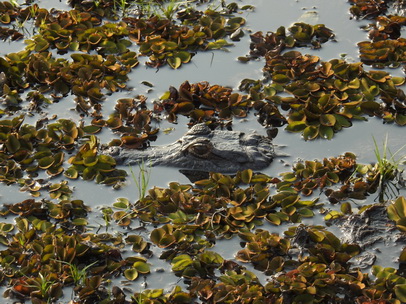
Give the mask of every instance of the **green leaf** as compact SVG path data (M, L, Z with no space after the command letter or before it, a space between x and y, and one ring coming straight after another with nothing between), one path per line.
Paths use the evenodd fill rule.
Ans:
M287 76L283 74L276 74L272 76L272 81L280 84L284 84L289 82L290 80L291 79Z
M406 303L406 284L399 284L394 287L396 288L394 288L397 299L401 301L402 302Z
M48 157L44 157L38 160L38 166L42 169L47 169L53 165L54 163L54 157L50 156L46 156Z
M397 221L401 219L406 217L406 200L404 197L400 196L395 202L387 207L387 210L389 219L394 220L392 221Z
M175 52L174 55L175 56L181 59L182 63L188 63L191 59L192 57L190 53L186 51L178 51L180 52Z
M294 122L290 122L286 128L287 131L292 132L299 132L303 131L306 127L306 123L302 121L292 121Z
M303 131L303 136L305 140L312 140L316 138L319 134L319 128L318 128L314 126L307 126Z
M3 233L7 233L13 230L14 229L14 225L9 223L0 223L0 231Z
M142 274L146 274L150 272L150 267L147 263L140 261L136 261L133 266L138 272Z
M208 50L214 50L223 49L225 47L234 45L232 43L228 43L225 39L219 39L213 42L209 42L206 48Z
M344 202L343 205L342 203L340 208L342 213L347 214L352 214L352 210L351 205L349 202Z
M406 218L402 218L397 221L396 222L396 227L401 231L406 232Z
M44 40L46 39L40 38L38 39L36 39L35 47L35 51L38 52L42 52L46 50L47 48L48 50L49 45L48 41Z
M129 200L125 198L117 198L117 200L114 204L113 202L113 207L117 208L118 209L128 209L128 208L130 205Z
M251 169L247 169L241 172L241 179L244 183L249 184L251 182L253 174L253 171Z
M324 240L325 238L325 234L322 232L315 229L311 229L307 232L309 232L309 235L314 242L318 242L318 243Z
M176 69L180 67L182 63L182 60L178 57L170 56L172 57L167 57L167 61L170 66L174 69Z
M5 144L8 151L13 154L19 150L21 146L19 141L17 137L13 134L9 134L7 138L7 140Z
M73 220L72 219L72 224L76 226L86 226L88 223L86 219L84 218L77 218Z
M406 247L404 247L401 253L399 258L399 262L404 263L406 262Z
M77 179L79 175L79 173L75 167L72 166L70 167L66 170L65 169L64 175L69 178L72 179Z
M70 50L73 51L78 51L79 49L80 44L78 42L74 41L70 43L69 46Z
M405 126L406 124L406 115L403 115L399 113L396 113L395 120L396 123L401 126Z
M124 276L125 276L127 280L133 281L137 279L139 274L138 275L138 271L134 268L129 268L131 269L126 269L124 272Z
M307 208L300 208L297 212L303 217L313 217L314 215L313 211L311 209Z
M282 176L284 181L290 182L294 182L297 178L295 173L291 172L286 172L288 173L282 173L281 176Z
M338 218L344 215L343 214L343 213L333 210L329 212L324 218L324 220L329 221L327 220L334 219Z
M281 224L281 218L276 215L272 213L269 213L266 217L267 220L271 223L278 226Z
M0 22L4 24L9 24L11 22L11 18L9 14L5 12L2 12L2 14L0 18Z
M320 123L325 126L330 126L330 127L335 125L336 121L336 119L334 115L332 114L324 114L320 116Z
M349 127L353 126L352 125L351 121L346 117L342 115L338 114L334 114L334 115L336 119L337 124L344 128ZM335 126L337 129L337 125Z
M319 129L320 136L323 138L330 140L332 139L334 135L334 131L332 127L325 126L321 125Z
M193 263L193 261L191 257L189 255L185 254L180 254L182 255L177 256L173 259L171 263L172 265L172 270L176 272L177 271L181 271Z

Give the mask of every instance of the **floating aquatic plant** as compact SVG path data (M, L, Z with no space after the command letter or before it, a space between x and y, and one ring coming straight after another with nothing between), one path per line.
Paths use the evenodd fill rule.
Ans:
M270 232L266 230L259 229L254 232L256 233L249 232L243 233L239 233L239 237L245 241L245 248L237 252L236 259L243 262L251 262L257 270L263 271L265 274L270 275L283 270L285 261L285 257L287 255L291 245L289 240L274 234L268 233Z
M322 24L314 25L303 23L295 23L290 27L288 29L288 35L285 27L281 26L274 32L267 32L265 36L262 32L257 32L251 35L250 54L246 57L240 57L239 60L244 62L248 60L266 56L275 56L280 54L287 48L310 46L314 48L320 48L321 44L333 39L334 37L333 31Z
M307 141L319 137L329 139L333 137L334 133L351 126L354 119L362 120L364 114L380 117L386 121L404 125L404 95L398 87L404 83L404 77L392 77L385 71L367 71L363 70L361 63L348 63L340 59L334 59L327 62L321 62L317 56L304 55L296 51L291 51L281 55L274 56L267 55L264 70L265 75L273 82L271 86L264 86L249 80L243 81L240 87L249 91L253 99L263 98L267 102L289 111L287 115L287 130L291 132L300 132ZM277 112L270 110L276 117L271 115L270 120L283 121ZM287 92L293 96L282 97L277 94L283 91ZM380 97L383 103L378 103L375 99ZM260 120L265 124L267 120L266 116Z
M177 69L183 64L189 62L196 51L201 50L205 50L222 49L227 46L232 45L223 38L239 29L239 27L245 23L244 19L240 17L234 17L227 19L216 11L208 10L197 20L190 20L188 25L179 26L167 19L162 19L156 16L152 16L147 20L136 18L126 18L125 20L129 26L130 32L130 36L140 47L140 53L149 56L150 61L146 64L156 67L159 67L167 63L173 68Z
M401 27L406 25L406 17L400 16L381 16L376 18L376 24L371 24L365 29L369 29L369 37L373 42L390 39L394 40L400 38L401 34Z
M379 0L378 1L374 0L351 0L350 3L353 4L351 8L350 9L351 14L358 18L363 18L372 19L380 15L384 14L387 10L387 6L385 1Z
M358 43L361 61L366 64L371 65L375 67L382 68L386 66L394 67L398 67L406 61L404 53L406 49L406 40L402 38L391 40L382 40L374 42L364 41Z
M116 163L113 157L106 155L98 155L98 143L97 138L93 135L91 135L88 141L81 146L78 153L67 161L72 165L64 173L65 176L72 179L76 179L80 176L85 180L96 180L96 182L108 185L115 185L120 182L123 181L127 174L125 170L120 170L115 168Z
M387 210L389 219L390 219L396 222L396 225L399 230L406 232L406 201L404 197L400 196L393 203L388 206Z
M88 1L70 0L75 9L68 12L48 11L33 4L22 9L6 1L0 2L1 38L19 39L22 35L11 27L35 18L36 34L28 37L26 50L0 57L0 90L5 103L1 113L13 114L28 102L27 111L38 111L70 94L75 95L76 110L92 118L91 125L78 124L68 119L38 121L36 125L23 124L23 116L0 120L0 181L8 184L17 183L36 198L45 189L51 199L31 199L4 205L0 212L1 216L16 216L14 223L0 223L1 263L0 283L10 286L4 295L36 303L59 300L65 287L73 285L74 301L90 303L114 302L163 303L189 303L193 301L216 303L300 303L304 302L395 303L405 302L405 282L399 270L377 267L373 268L374 279L351 267L351 259L360 252L358 245L343 243L325 227L301 225L289 228L283 237L258 228L266 220L273 225L301 222L303 218L312 217L316 208L322 212L323 197L310 200L302 198L322 190L331 204L341 204L340 211L327 213L326 220L354 212L347 199L364 199L377 190L381 176L393 181L395 169L386 155L379 154L377 167L359 164L352 153L327 159L298 162L279 179L246 170L231 176L215 173L191 186L173 182L166 188L154 187L148 191L145 181L140 199L135 202L122 198L102 210L101 215L107 225L126 227L126 233L95 233L88 221L89 208L83 201L71 198L73 190L64 180L53 184L37 179L37 173L43 171L51 178L59 174L119 186L126 172L116 169L114 159L101 153L96 134L106 126L119 135L110 145L144 149L156 137L158 130L150 127L159 112L167 111L170 121L175 121L178 114L190 116L191 124L201 121L218 124L235 117L245 117L250 108L257 110L259 121L266 126L280 127L287 123L289 131L300 132L307 139L321 137L329 139L344 127L350 127L354 119L364 119L365 115L381 117L384 121L405 125L405 96L399 88L404 82L404 77L392 77L384 71L365 71L360 63L349 63L337 58L324 63L318 57L292 52L280 53L286 47L317 47L333 37L332 31L324 26L298 23L286 30L282 27L275 32L252 34L251 56L265 56L264 81L246 80L239 86L248 96L218 85L184 83L177 89L173 88L149 110L144 95L118 100L113 113L107 117L102 116L101 106L105 95L125 88L129 73L138 63L137 53L129 51L130 39L139 46L141 55L149 57L149 64L158 67L166 64L175 69L189 62L197 51L224 49L243 35L244 18L232 15L240 8L236 3L223 4L222 11L183 10L175 17L175 6L168 6L168 19L130 10L140 2L109 0ZM362 60L367 63L398 65L402 60L401 38L396 37L402 18L378 19L379 28L373 36L374 43L360 43ZM153 271L146 257L155 254L154 246L160 248L160 256L185 283L185 290L177 286L169 293L161 289L137 291L128 300L128 292L112 283L113 276L132 282ZM257 270L273 275L264 286L253 273L235 261L227 260L212 250L217 239L241 237L243 248L237 254L237 262L252 263ZM385 11L381 2L354 1L353 13L366 18ZM404 198L398 198L388 206L388 216L404 231ZM65 170L65 153L69 153L71 166ZM137 233L149 228L149 239ZM404 249L398 262L406 262ZM65 57L57 58L54 53L67 53ZM396 42L384 42L387 36ZM150 4L163 5L161 0ZM388 170L378 171L380 165Z
M172 87L161 98L160 106L168 112L170 121L176 121L177 114L181 114L190 117L194 124L204 121L211 121L216 122L217 119L229 119L232 117L245 117L252 102L248 96L232 92L232 89L216 85L211 85L207 82L203 82L191 84L187 81L180 85L179 89Z

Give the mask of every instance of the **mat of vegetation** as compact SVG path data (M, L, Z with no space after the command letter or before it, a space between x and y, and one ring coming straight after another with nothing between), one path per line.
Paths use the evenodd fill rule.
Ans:
M117 99L114 106L106 105L107 97L130 89L127 85L132 73L137 73L141 63L156 69L166 66L175 70L191 63L202 52L226 50L248 33L241 12L255 12L255 7L238 2L154 0L131 1L103 0L92 1L68 0L70 10L44 9L39 1L27 1L22 4L12 0L0 2L0 37L6 42L24 40L24 49L0 56L0 181L7 185L16 185L31 195L31 199L3 204L0 211L0 279L4 298L35 303L127 303L343 303L399 304L406 302L406 199L399 192L404 186L402 174L403 151L391 153L386 143L375 143L376 163L361 164L352 152L318 160L300 160L280 175L271 176L249 169L229 175L211 171L208 177L189 184L171 181L166 188L149 186L149 167L143 163L139 165L139 175L117 165L114 156L103 154L101 132L111 131L115 136L105 145L128 149L146 149L161 133L155 124L163 119L176 124L180 115L188 117L188 127L203 122L212 128L232 127L233 119L244 118L252 111L272 138L283 131L297 133L305 140L331 140L336 133L372 116L401 127L406 126L406 97L402 88L406 78L391 75L386 68L400 69L405 62L402 28L406 23L403 15L389 13L394 5L402 12L402 1L350 0L349 11L356 19L371 19L368 41L358 42L360 62L347 62L343 57L324 61L318 56L305 54L307 48L322 48L325 43L334 43L334 30L323 25L300 22L263 32L251 32L247 55L239 58L240 64L263 59L262 79L241 79L238 90L208 82L190 83L187 79L177 88L170 86L166 93L152 103L143 95ZM73 182L98 183L119 190L131 177L139 189L139 199L119 198L100 210L91 210L86 201L75 198ZM171 272L180 279L174 289L133 289L130 282L151 279L161 272ZM372 245L378 243L399 248L398 268L383 267L375 263ZM75 100L75 111L82 119L44 115L33 124L25 121L49 110L49 104L65 102ZM361 219L373 224L378 209L383 228L360 224L356 237L347 231L347 239L332 233L328 226L352 225ZM241 244L233 259L226 259L217 252L216 246L229 238ZM315 216L324 217L324 225L306 225ZM161 269L153 264L154 257L166 261L167 269ZM104 220L99 228L91 219L95 213ZM269 232L277 226L281 229L279 234ZM373 233L373 241L365 236Z

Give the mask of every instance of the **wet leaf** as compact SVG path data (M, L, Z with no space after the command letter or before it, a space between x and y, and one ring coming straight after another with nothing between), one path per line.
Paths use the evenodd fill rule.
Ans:
M219 39L213 42L209 42L206 47L207 50L216 50L223 49L223 51L225 47L226 47L234 45L232 43L228 43L225 39Z
M72 219L72 224L76 226L86 226L88 223L86 219L84 218L77 218L73 220Z
M403 115L399 113L397 114L396 115L395 120L397 124L401 126L405 126L406 124L406 115Z
M9 134L7 138L6 145L7 150L11 153L13 154L17 152L20 148L21 146L19 141L17 137L13 134Z
M402 196L397 199L396 199L394 203L389 205L387 209L389 219L396 221L400 220L402 218L406 218L406 199Z
M124 275L127 280L133 281L137 279L139 275L139 274L136 268L132 268L124 270Z
M282 221L281 221L280 217L274 214L270 213L266 216L266 219L273 224L278 226L279 225L280 225Z
M50 156L46 156L48 157L44 157L38 160L38 164L41 169L47 169L51 167L54 163L55 162L54 157Z
M294 132L300 132L306 129L306 123L302 121L296 121L289 123L287 127L286 128L287 131Z
M244 183L249 184L251 181L253 175L253 171L250 169L248 169L241 172L241 179Z
M341 212L343 212L345 214L352 214L352 210L351 205L349 202L344 202L346 203L341 204Z
M182 63L182 62L181 58L172 56L173 57L168 57L167 60L168 64L174 69L176 69L180 67Z
M334 137L334 131L332 127L324 126L320 126L319 133L319 135L323 138L330 140Z
M179 255L174 258L171 263L172 265L172 270L175 271L175 272L184 270L187 267L193 263L193 261L189 255L185 254L180 254L182 255Z
M316 138L319 134L319 129L317 127L313 126L307 126L303 131L303 136L305 140L312 140Z
M394 288L397 299L398 299L402 302L406 302L406 284L397 284Z
M65 169L64 175L69 178L73 179L77 179L79 177L79 173L78 170L74 167L73 166L69 167L66 171Z
M336 119L334 115L330 114L324 114L320 116L320 123L325 126L334 126L336 122Z
M314 214L312 210L308 208L300 208L297 212L303 217L309 217L309 218L314 216Z
M147 263L140 261L136 261L133 266L138 272L142 274L146 274L150 272L150 267Z
M119 209L128 209L130 205L130 203L128 199L124 198L117 198L117 200L114 204L113 202L113 207Z

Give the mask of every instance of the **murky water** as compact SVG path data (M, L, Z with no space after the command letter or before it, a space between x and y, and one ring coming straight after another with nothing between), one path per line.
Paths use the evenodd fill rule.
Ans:
M359 28L367 22L358 22L350 18L347 1L307 0L248 0L243 2L256 6L255 11L241 14L247 21L245 28L246 32L267 31L275 31L280 25L287 27L295 21L302 21L312 23L323 23L334 31L337 42L328 42L319 50L301 49L302 52L315 54L325 61L345 55L348 60L358 61L357 41L366 40L366 33ZM157 99L171 86L177 87L186 80L192 83L204 81L237 89L240 81L245 78L260 79L262 75L263 60L254 61L244 64L237 61L237 57L246 55L249 50L249 37L247 34L227 52L200 52L192 59L192 63L184 65L177 71L164 66L158 70L147 67L141 63L130 75L131 81L127 84L134 89L129 92L119 92L107 97L103 104L105 114L109 114L113 109L115 100L142 94L147 96L150 103ZM370 117L368 122L355 122L353 126L336 134L332 140L318 140L307 142L300 138L299 134L293 134L280 130L275 142L280 147L280 151L290 156L275 159L274 163L262 172L272 176L276 176L290 169L285 164L291 164L300 159L310 160L339 155L348 151L356 154L360 163L369 163L375 161L373 137L380 144L388 137L390 150L395 152L406 143L403 129L394 125L383 124L380 120ZM135 202L139 195L135 182L129 177L124 188L119 191L92 182L68 181L75 187L74 198L82 200L96 212L101 207L111 205L117 197L126 197ZM154 167L151 171L150 186L166 187L169 181L177 181L181 183L189 183L188 179L174 168ZM186 118L179 117L178 124L174 125L164 121L156 125L163 129L170 127L175 129L167 135L161 133L155 145L163 145L176 141L186 130ZM47 110L51 114L57 114L61 118L81 119L73 109L75 105L73 100L65 100L49 106ZM26 193L20 193L17 186L8 186L0 185L1 192L0 203L14 203L29 197ZM148 277L148 288L170 287L179 283L177 278L168 279L170 270L164 275L158 274ZM246 119L232 121L235 130L256 130L265 135L265 131L252 114ZM219 242L215 250L226 258L232 259L235 252L240 249L238 239ZM394 252L384 249L377 262L384 266L394 266ZM39 5L48 8L69 9L63 1L40 0ZM3 43L1 53L15 52L24 47L23 43ZM105 142L109 141L113 134L106 132L99 137ZM321 218L306 220L306 224L319 224L323 222ZM94 213L95 227L101 222L100 214ZM155 86L151 89L140 83L146 80ZM273 228L272 232L283 232L287 227ZM27 122L37 119L37 115L31 118L27 118ZM166 266L159 261L157 268ZM148 260L154 263L159 260ZM138 172L135 166L133 171ZM262 280L267 279L261 275Z

